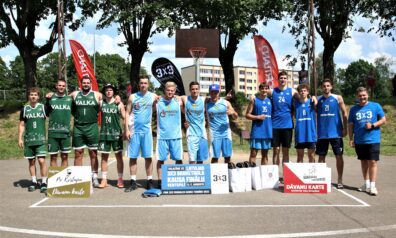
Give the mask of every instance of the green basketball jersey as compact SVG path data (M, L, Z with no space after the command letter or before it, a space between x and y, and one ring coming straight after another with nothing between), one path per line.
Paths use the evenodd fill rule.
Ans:
M95 93L91 90L87 95L83 95L82 92L78 92L75 98L73 108L74 123L77 124L87 124L96 123L98 119L99 105L95 97Z
M118 106L113 102L109 103L104 100L102 102L101 109L102 123L100 133L100 141L115 141L119 140L119 139L122 134L122 129L120 123L120 110Z
M69 96L59 96L55 94L47 101L47 106L49 113L48 137L55 138L66 138L70 136L70 124L71 116L72 98Z
M21 111L20 120L23 120L25 122L24 141L25 146L30 146L41 145L45 144L46 140L46 136L45 123L46 115L44 105L38 102L34 108L29 105L25 105Z

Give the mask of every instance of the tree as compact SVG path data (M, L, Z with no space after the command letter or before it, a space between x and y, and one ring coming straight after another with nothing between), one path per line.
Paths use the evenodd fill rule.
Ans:
M6 64L0 56L0 88L5 89L9 89L10 87L11 81L9 77L9 70Z
M132 61L130 67L130 81L133 91L137 91L138 87L138 79L142 60L144 55L149 49L149 37L168 28L172 34L172 23L169 17L170 12L168 6L174 1L158 0L139 0L135 1L113 0L97 0L98 9L102 10L103 13L99 21L98 26L100 28L104 28L109 26L114 22L118 24L118 31L125 37L125 41L120 45L126 45L128 51L132 58Z
M223 70L226 83L226 92L230 91L234 86L234 77L233 64L234 56L238 47L239 42L247 35L257 33L257 25L259 21L263 21L264 26L269 19L279 19L284 6L283 1L257 0L204 0L200 1L192 0L178 0L174 11L175 21L187 25L191 25L198 28L215 28L219 30L221 35L220 39L219 60Z
M353 62L349 64L345 71L345 80L342 86L342 91L343 95L351 97L353 97L355 94L356 89L360 86L362 86L366 87L367 85L367 78L370 73L375 71L375 66L366 61L360 59L360 60Z
M19 54L22 58L24 66L24 79L26 87L26 93L29 88L36 86L36 78L37 62L39 58L52 51L53 46L57 39L57 1L54 0L50 1L39 0L35 1L25 0L16 1L12 0L3 0L0 6L0 47L4 47L13 43L18 50ZM51 32L47 40L43 45L37 45L35 41L37 28L43 20L52 19L51 18L55 19L49 25ZM74 1L64 1L64 15L65 23L71 23L70 28L74 30L78 28L83 18L73 22L73 15L76 11L76 7ZM75 0L78 6L84 7L86 0L79 1ZM92 12L82 10L83 16L92 16Z

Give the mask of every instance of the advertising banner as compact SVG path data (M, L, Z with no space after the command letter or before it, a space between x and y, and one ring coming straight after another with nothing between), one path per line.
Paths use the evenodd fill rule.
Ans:
M177 85L177 89L176 94L179 95L185 95L184 87L181 75L180 74L176 67L169 59L161 57L162 58L157 58L153 63L151 68L153 76L157 79L162 86L164 86L168 81L172 81Z
M278 87L278 75L279 71L275 54L270 44L263 36L259 35L255 35L254 38L255 47L257 63L258 72L258 76L259 82L266 82L272 88Z
M284 163L283 167L284 185L284 193L326 193L331 192L331 169L327 167L325 163Z
M48 185L47 196L50 197L75 198L88 198L91 194L93 192L91 184L91 166L70 166L66 168L64 167L49 167L48 174Z

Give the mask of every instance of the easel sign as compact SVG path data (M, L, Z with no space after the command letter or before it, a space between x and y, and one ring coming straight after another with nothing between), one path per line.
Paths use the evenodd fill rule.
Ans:
M49 167L48 174L48 185L47 196L50 197L73 198L89 198L93 191L91 184L91 166L70 166L68 167Z
M327 167L325 163L284 163L283 167L284 183L284 193L318 193L323 194L331 192L331 169Z

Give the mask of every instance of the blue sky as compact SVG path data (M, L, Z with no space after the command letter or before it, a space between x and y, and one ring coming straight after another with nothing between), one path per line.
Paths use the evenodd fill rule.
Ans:
M392 70L396 73L396 43L386 37L382 38L373 32L369 33L363 33L352 31L349 38L342 42L335 55L335 62L338 68L346 68L350 62L362 59L373 63L376 58L383 56L390 58L393 62ZM72 39L79 41L85 48L90 55L94 52L94 36L95 34L96 49L100 54L111 53L119 54L126 59L128 55L126 47L119 47L117 44L123 41L123 36L117 34L117 30L115 25L102 30L95 30L96 23L100 16L96 14L93 19L89 19L83 27L74 32L66 29L66 40ZM297 51L294 46L294 40L292 36L286 32L282 33L282 28L285 23L284 21L270 21L267 26L259 25L259 34L263 35L271 44L277 57L279 68L286 68L287 63L284 59L287 54L297 55ZM165 57L171 60L180 69L193 64L192 58L175 58L175 37L167 38L167 32L155 35L151 38L150 53L146 53L143 60L142 65L150 72L152 62L157 58L161 57ZM256 66L256 59L252 35L247 35L240 43L234 59L234 65L245 66ZM41 44L47 39L50 32L47 28L50 19L42 22L37 29L36 36L36 43ZM7 63L15 58L19 51L11 45L7 47L0 49L0 55ZM355 26L360 27L366 27L371 25L369 21L357 16L355 19ZM316 46L316 55L323 50L323 42L317 33ZM204 59L204 64L214 64L219 65L218 59ZM294 69L299 70L301 64L297 64ZM67 43L67 55L71 52ZM57 45L54 45L54 51L57 51Z

